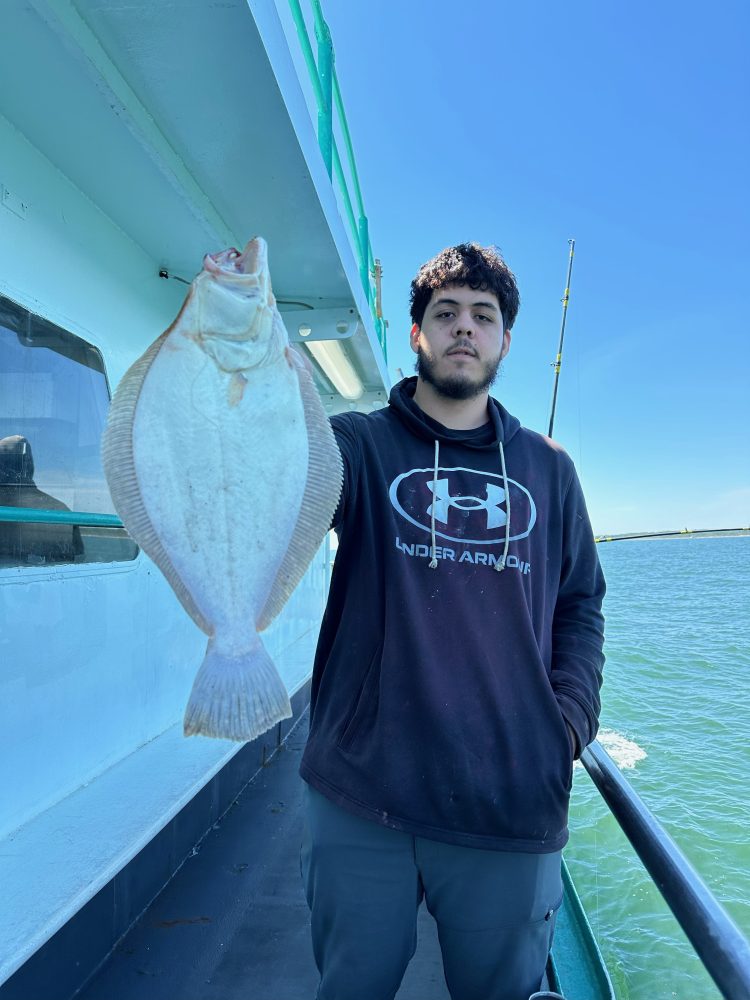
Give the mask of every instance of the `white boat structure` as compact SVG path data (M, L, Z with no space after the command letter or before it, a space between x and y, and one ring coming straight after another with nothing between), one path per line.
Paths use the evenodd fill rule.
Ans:
M100 442L111 394L127 368L172 320L204 255L262 235L268 242L273 286L291 338L309 353L327 412L384 406L389 388L378 262L374 257L328 31L318 0L104 0L3 0L0 72L0 900L0 1000L205 1000L277 995L287 1000L312 996L317 985L297 867L300 783L296 771L318 628L326 597L331 553L327 542L264 640L291 694L294 717L248 745L182 736L182 714L205 647L205 637L185 614L164 579L116 519L101 467ZM596 742L582 754L583 763L725 996L748 998L750 946ZM547 980L572 1000L612 1000L613 988L580 902L564 868L565 904L558 917ZM397 1000L447 998L434 931L422 913L418 951Z
M78 979L60 986L59 995L72 995L151 898L157 887L137 860L160 869L162 885L283 738L291 721L250 745L182 736L182 712L206 643L149 559L117 528L98 453L110 394L130 364L173 319L204 255L261 235L268 241L273 285L291 337L308 349L327 411L384 405L389 386L374 261L348 141L334 112L338 86L329 75L327 157L318 138L317 111L300 41L320 10L270 2L111 2L100 0L6 0L2 12L4 58L0 63L0 539L1 692L0 812L0 982L21 991L45 947L89 908L103 932L96 947L80 949ZM331 560L325 545L266 640L299 713L303 710Z

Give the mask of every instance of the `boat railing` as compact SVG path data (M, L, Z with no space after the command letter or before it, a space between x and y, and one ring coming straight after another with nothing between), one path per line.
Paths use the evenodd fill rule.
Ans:
M0 506L0 522L7 523L40 523L74 525L80 527L100 527L124 529L123 523L116 515L103 513L50 509L41 509L5 506Z
M289 0L290 6L303 55L308 69L318 109L317 136L325 167L332 181L335 174L345 212L350 228L363 289L368 301L379 343L386 358L386 324L383 318L380 294L381 263L374 257L369 235L369 225L362 196L349 128L335 66L335 57L330 31L322 12L320 0L310 0L314 21L314 32L317 45L317 60L314 53L300 0ZM350 180L348 184L334 132L335 121L340 129Z
M581 762L673 913L717 987L728 1000L748 1000L750 996L750 943L709 889L671 837L651 812L598 741L594 741L582 753Z

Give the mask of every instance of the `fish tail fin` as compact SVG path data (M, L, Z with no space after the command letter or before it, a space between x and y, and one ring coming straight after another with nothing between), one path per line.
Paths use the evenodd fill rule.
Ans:
M238 741L249 741L264 733L279 721L293 715L287 691L270 656L259 639L250 649L239 655L230 655L215 648L213 638L209 641L205 657L195 679L184 717L184 735L189 736L199 734Z

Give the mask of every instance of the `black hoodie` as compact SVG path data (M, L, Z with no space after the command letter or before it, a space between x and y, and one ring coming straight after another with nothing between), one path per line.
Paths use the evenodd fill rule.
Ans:
M490 423L471 431L450 430L423 413L414 402L415 377L393 387L388 407L369 415L346 413L331 420L345 465L344 489L334 525L340 540L313 670L310 735L301 765L301 777L343 808L381 824L428 838L473 847L534 852L558 851L567 841L567 816L573 760L566 719L576 735L576 754L593 739L597 731L602 664L604 583L580 486L570 457L551 440L524 428L494 398L489 400Z

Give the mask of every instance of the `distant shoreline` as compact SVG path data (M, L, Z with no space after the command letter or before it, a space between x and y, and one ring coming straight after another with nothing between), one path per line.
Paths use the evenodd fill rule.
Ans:
M595 542L600 543L615 541L640 540L688 539L692 538L737 537L750 535L750 527L745 528L711 529L703 529L695 530L685 529L677 531L651 532L645 532L621 534L599 535L595 536Z

